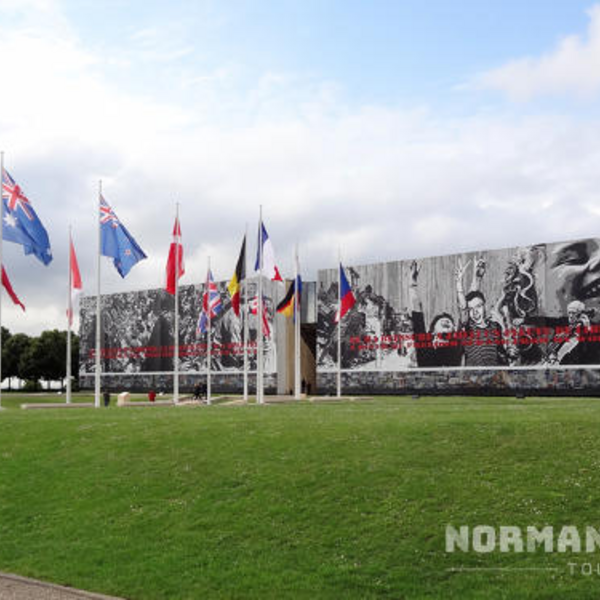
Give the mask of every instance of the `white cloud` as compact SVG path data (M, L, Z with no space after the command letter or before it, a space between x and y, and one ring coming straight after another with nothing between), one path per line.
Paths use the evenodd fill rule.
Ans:
M331 82L307 81L291 75L265 73L243 97L222 82L236 75L236 65L228 65L222 77L185 70L191 81L197 79L207 100L198 104L187 98L160 98L160 86L143 95L116 84L109 71L115 57L96 52L85 45L58 12L46 23L0 31L0 55L14 57L4 66L2 82L11 81L13 93L0 93L0 134L11 173L25 189L48 228L56 258L47 269L12 244L4 244L6 262L16 291L28 306L26 315L10 308L3 315L4 324L12 331L38 332L43 329L64 326L67 265L67 223L72 223L86 294L95 294L95 208L97 181L102 176L106 197L149 256L123 282L107 259L103 259L103 291L112 292L162 286L176 200L180 202L187 284L203 281L209 253L217 279L230 278L246 223L249 231L249 257L254 253L255 227L261 203L282 271L291 275L293 246L298 241L305 279L316 278L316 269L335 266L339 246L348 265L592 235L600 230L594 206L597 202L600 124L556 116L519 118L491 114L442 120L425 107L409 110L398 107L345 107L341 90ZM150 43L155 33L146 30L136 40ZM135 51L125 61L135 72Z
M586 37L575 35L567 36L559 42L556 48L539 57L527 57L511 61L500 67L484 73L477 78L476 85L503 92L513 101L528 101L537 96L554 95L572 95L584 99L595 98L600 90L600 5L595 5L589 11L590 21Z

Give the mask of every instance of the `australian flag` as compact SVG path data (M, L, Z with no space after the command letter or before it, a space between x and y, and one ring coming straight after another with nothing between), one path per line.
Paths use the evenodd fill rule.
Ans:
M207 279L203 296L202 311L197 326L197 335L202 335L207 331L209 319L212 321L219 313L222 307L220 295L213 278L212 271L208 270Z
M4 206L3 231L3 240L23 245L25 254L34 254L46 266L53 260L48 234L41 222L27 197L5 169L2 170L2 201Z
M146 255L125 227L119 220L114 212L102 195L100 201L101 252L102 256L112 257L114 265L120 275L124 278L135 264L141 260L147 258Z

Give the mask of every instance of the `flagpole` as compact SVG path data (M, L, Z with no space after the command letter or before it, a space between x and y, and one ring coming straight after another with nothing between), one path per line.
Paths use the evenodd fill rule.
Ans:
M298 286L299 270L298 245L296 243L294 262L295 266L294 293L294 349L295 365L294 363L295 383L295 399L299 400L301 396L301 368L300 345L300 329L301 313L299 309L299 284Z
M71 237L71 225L69 225L69 238L68 253L69 257L68 266L68 298L67 319L68 323L67 334L67 345L66 368L66 376L67 380L66 389L66 403L71 404L71 377L72 373L71 354L71 343L72 311L72 280L71 257L71 246L72 242Z
M179 263L181 248L181 243L180 228L178 216L179 212L179 203L176 201L176 231L175 262L175 296L174 300L175 304L174 323L174 373L173 400L176 405L179 401L179 292Z
M98 240L97 267L97 287L96 310L96 340L95 373L95 387L94 404L95 408L100 408L101 380L101 362L100 358L101 344L101 229L100 212L102 192L102 182L100 179L98 190L98 207L97 214Z
M338 252L338 311L337 343L337 357L338 361L337 378L337 398L341 397L341 323L342 325L341 315L341 249Z
M244 258L244 280L243 284L244 288L244 296L242 316L243 320L243 396L244 402L248 402L248 331L248 280L247 257L247 247L245 247ZM246 222L244 242L246 244L247 239L248 227Z
M263 404L264 400L263 393L263 324L262 320L263 314L263 299L262 295L263 283L263 244L262 221L262 205L260 205L259 228L258 245L259 267L258 295L257 304L258 337L257 344L257 383L256 388L257 400L257 404Z
M2 250L3 246L3 235L4 213L3 185L0 183L0 206L1 204L0 213L0 274L3 268L3 254ZM2 390L1 386L2 380L2 364L1 360L2 354L2 326L1 328L2 320L1 310L2 304L0 292L0 411L2 408ZM3 150L0 154L0 182L4 181L4 153Z
M207 324L207 405L211 405L211 384L212 350L212 341L211 337L212 330L211 313L212 311L210 293L210 256L208 256L207 274L205 296L207 299L207 307L206 305L208 323Z

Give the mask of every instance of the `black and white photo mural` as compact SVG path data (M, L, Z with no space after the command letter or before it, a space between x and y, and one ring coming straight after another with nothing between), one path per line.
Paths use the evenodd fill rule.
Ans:
M408 387L436 388L454 377L459 387L478 386L493 375L497 380L508 381L500 372L552 370L554 379L557 369L589 368L600 364L600 240L589 239L563 243L544 244L361 266L346 266L346 273L356 299L355 305L345 316L341 325L341 368L349 388L377 388L380 382L389 382L380 389L391 389L401 381ZM318 283L317 364L320 390L331 389L331 374L337 370L337 325L334 320L337 304L337 268L319 272ZM540 373L522 374L513 376L516 388L532 380L539 387ZM359 373L402 373L400 377L359 377ZM405 377L412 372L421 373L421 378ZM438 372L438 377L426 376L428 372Z
M111 376L154 374L172 375L174 351L174 297L160 288L142 291L107 295L102 296L101 366L103 375ZM216 374L242 375L244 362L243 329L243 311L239 318L232 309L226 281L217 284L223 308L212 321L211 371ZM198 332L197 327L201 309L201 297L204 291L204 284L179 286L179 370L182 375L206 374L207 368L207 335ZM82 298L80 312L80 374L84 377L94 375L95 369L96 297L89 296ZM284 293L275 288L276 284L265 282L263 296L267 323L270 331L263 344L265 375L275 375L277 371L277 350L274 318L277 294ZM248 322L248 371L256 372L258 322L256 314L250 314ZM257 294L257 281L250 280L248 290L249 303Z

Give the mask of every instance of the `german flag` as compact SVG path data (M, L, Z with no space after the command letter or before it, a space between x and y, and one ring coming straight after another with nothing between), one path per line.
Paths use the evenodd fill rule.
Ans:
M246 247L246 235L244 237L235 271L228 285L228 290L231 297L231 303L236 316L240 316L240 294L241 282L245 279Z
M287 317L292 317L294 314L295 290L295 281L292 282L284 298L278 305L276 309L277 313L282 314ZM300 296L302 289L302 283L300 277L298 276L298 292L299 306L300 304Z

